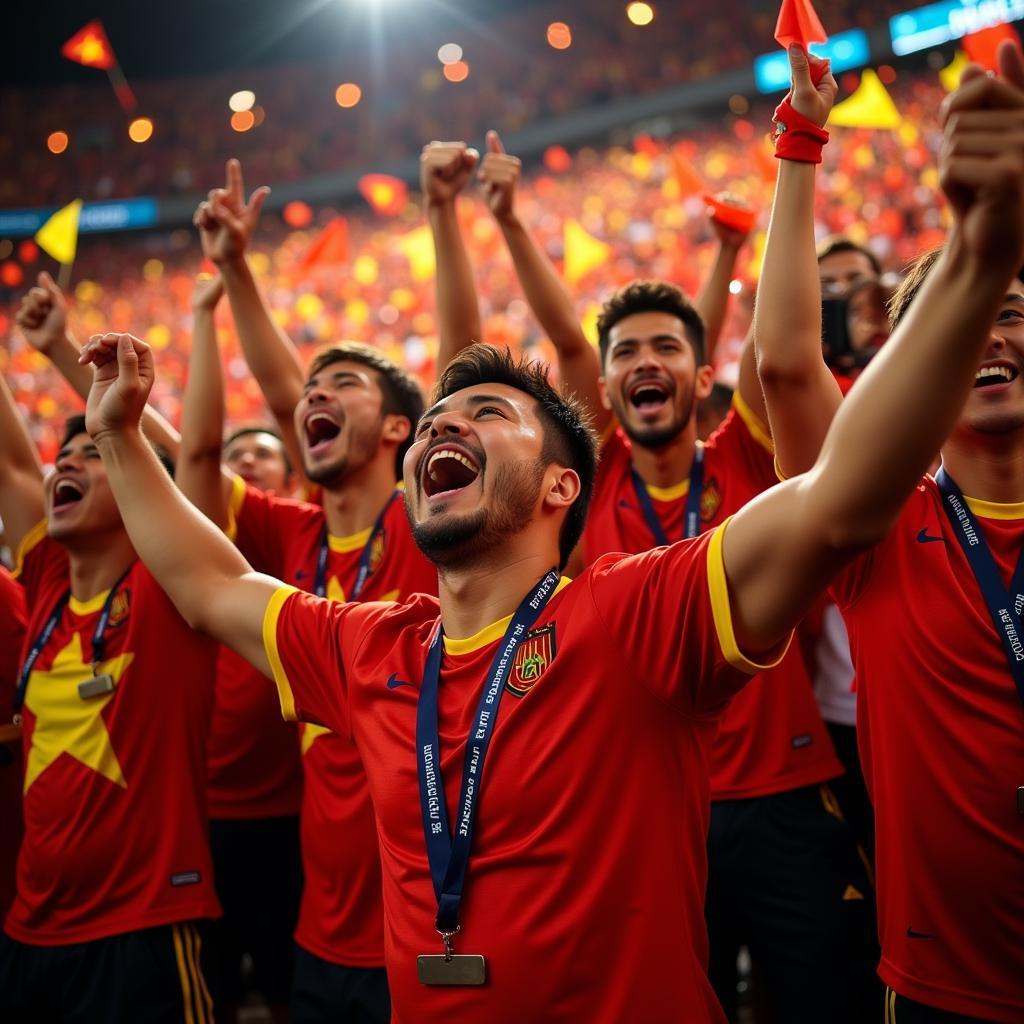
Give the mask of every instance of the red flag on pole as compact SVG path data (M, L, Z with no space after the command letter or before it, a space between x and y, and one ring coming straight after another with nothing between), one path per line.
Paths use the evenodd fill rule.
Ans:
M302 269L322 266L344 264L349 260L349 235L347 221L340 215L333 218L313 241L301 260Z
M1010 40L1020 49L1020 38L1016 30L1011 25L1003 23L963 36L963 47L969 59L990 71L998 70L997 53L1002 40Z
M806 50L811 43L827 41L828 37L810 0L783 0L775 31L775 38L780 45L785 48L794 43L800 45Z
M61 49L61 54L70 60L85 66L108 70L112 69L117 63L113 50L100 20L96 19L87 24L64 43Z
M359 191L375 211L384 216L395 216L404 210L407 198L407 187L404 181L389 175L379 174L362 175L358 182Z

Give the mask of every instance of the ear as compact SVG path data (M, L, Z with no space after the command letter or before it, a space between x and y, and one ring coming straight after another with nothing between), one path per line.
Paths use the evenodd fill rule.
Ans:
M608 394L607 383L605 378L603 375L598 378L598 384L601 403L603 408L607 411L613 411L612 406Z
M580 494L581 486L579 477L575 470L553 464L549 468L545 478L546 488L544 492L543 503L544 508L551 511L560 511L568 509L576 500Z
M708 397L711 393L714 383L714 368L710 365L704 365L697 368L695 379L695 399L702 400Z
M403 444L409 437L412 430L412 424L408 417L396 414L386 414L383 418L381 438L384 442L392 443L396 446Z

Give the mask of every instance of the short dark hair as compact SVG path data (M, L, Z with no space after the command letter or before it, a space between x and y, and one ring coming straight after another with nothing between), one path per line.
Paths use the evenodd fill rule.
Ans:
M381 410L387 415L398 415L407 418L410 424L409 436L396 453L396 478L401 478L404 457L414 438L415 428L424 411L424 399L420 387L410 375L371 346L356 342L346 341L321 350L314 356L308 371L308 378L316 375L326 367L335 363L345 361L358 363L376 371L384 400Z
M705 325L701 315L691 300L677 287L667 282L651 280L637 280L619 289L608 298L602 308L597 321L599 348L602 367L605 363L609 349L611 329L620 321L633 314L647 312L663 312L676 317L683 323L687 338L694 350L697 365L705 364Z
M549 381L546 368L540 363L523 358L515 359L507 348L500 349L486 344L475 344L461 352L444 370L435 387L432 401L436 403L459 391L480 384L502 384L523 392L534 399L544 430L544 440L541 457L547 464L558 462L574 470L580 479L580 494L569 510L559 536L561 567L565 565L582 535L593 490L597 466L597 439L582 403L573 395L556 389Z
M281 434L275 427L254 423L241 426L230 432L225 438L221 446L225 451L234 441L241 437L263 434L269 435L276 439L281 445L281 453L285 463L286 472L290 475L293 470L287 447Z
M63 437L58 452L64 449L73 438L81 434L87 434L85 414L74 414L66 419ZM158 459L171 478L175 476L175 464L169 452L162 445L149 441L150 444Z
M866 246L862 245L843 235L832 235L823 240L817 248L817 260L819 264L827 257L845 252L859 253L865 257L870 263L874 273L880 277L882 273L882 266L877 256Z

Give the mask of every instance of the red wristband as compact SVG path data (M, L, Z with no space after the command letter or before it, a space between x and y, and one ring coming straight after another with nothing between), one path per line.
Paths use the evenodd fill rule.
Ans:
M819 164L822 160L822 148L829 139L829 131L819 127L793 108L788 96L777 107L773 116L775 151L775 158Z

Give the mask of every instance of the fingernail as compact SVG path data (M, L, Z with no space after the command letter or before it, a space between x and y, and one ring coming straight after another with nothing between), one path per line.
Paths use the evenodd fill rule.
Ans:
M795 43L790 43L788 49L789 55L797 55L802 53L802 48L799 44Z

